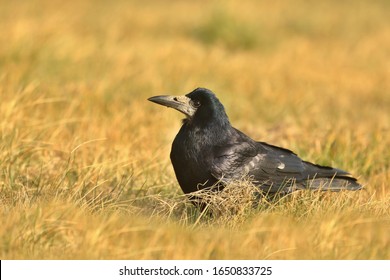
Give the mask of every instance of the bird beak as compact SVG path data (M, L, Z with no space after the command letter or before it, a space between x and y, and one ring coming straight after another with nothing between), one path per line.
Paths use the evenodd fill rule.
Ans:
M149 101L178 110L190 118L195 114L196 110L196 108L192 106L190 102L191 100L189 97L185 96L170 96L164 95L162 96L156 96L148 98Z

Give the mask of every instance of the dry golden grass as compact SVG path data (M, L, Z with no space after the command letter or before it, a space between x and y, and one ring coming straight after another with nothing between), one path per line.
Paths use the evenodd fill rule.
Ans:
M1 1L0 6L0 191L0 259L325 259L390 259L390 52L390 25L388 19L389 1L323 1L317 4L306 1L141 1ZM247 200L253 195L250 185L244 182L230 188L220 197L210 197L213 202L208 212L201 212L194 208L180 190L169 161L170 145L180 125L180 114L148 103L145 98L162 93L183 94L200 85L214 90L224 104L234 126L255 138L294 150L305 159L351 171L365 186L365 191L344 193L299 192L276 201L261 200L257 206Z

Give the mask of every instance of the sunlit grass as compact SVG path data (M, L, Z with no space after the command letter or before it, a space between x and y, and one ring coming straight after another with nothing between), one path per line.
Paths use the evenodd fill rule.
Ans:
M2 225L0 232L0 259L236 259L390 259L390 151L390 85L389 78L390 44L387 1L354 1L352 5L331 0L316 4L305 1L281 1L209 2L205 3L174 1L165 2L111 1L1 1L0 25L4 27L0 33L0 211ZM253 188L244 181L232 186L219 195L203 194L211 203L205 211L197 210L179 188L169 160L170 145L180 126L180 113L146 102L147 97L164 93L184 94L199 86L213 89L225 106L232 124L255 139L292 149L307 160L348 170L365 186L364 191L335 193L299 192L274 200L257 197L258 203L252 204Z

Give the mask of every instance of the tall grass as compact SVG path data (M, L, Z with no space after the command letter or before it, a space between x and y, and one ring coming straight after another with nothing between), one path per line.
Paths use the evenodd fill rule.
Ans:
M390 247L390 164L390 85L389 78L390 44L387 1L359 1L310 3L306 1L197 2L169 1L152 1L142 4L137 1L75 1L0 1L0 73L0 259L250 259L390 259ZM180 126L180 113L147 103L145 98L162 93L184 94L199 86L207 87L215 91L225 107L233 125L254 138L294 150L305 159L347 170L356 175L365 186L364 191L334 193L300 192L275 200L257 197L258 203L252 204L253 188L244 181L231 186L218 196L204 193L211 205L204 211L195 208L179 188L169 160L170 145Z

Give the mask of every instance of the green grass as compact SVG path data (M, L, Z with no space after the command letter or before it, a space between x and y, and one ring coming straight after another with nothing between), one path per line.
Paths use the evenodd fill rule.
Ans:
M259 34L258 30L255 30L254 26L248 25L237 20L226 12L222 11L215 11L205 23L193 30L194 37L203 43L210 45L220 45L230 50L247 49L253 49L259 46L260 42ZM265 41L263 45L268 45Z
M75 1L0 1L0 105L0 259L386 259L390 259L390 193L389 189L390 171L390 97L389 68L390 29L387 1L326 1L319 3L296 1L197 2L168 1L150 1L142 4L137 1ZM198 211L181 192L169 160L170 145L180 126L181 114L147 102L148 97L161 94L184 94L199 86L213 89L223 103L234 126L256 139L291 149L307 160L348 170L364 184L364 191L334 193L302 192L274 201L261 200L256 206L249 202L254 190L245 182L239 182L217 197L208 197L211 203L207 213Z

